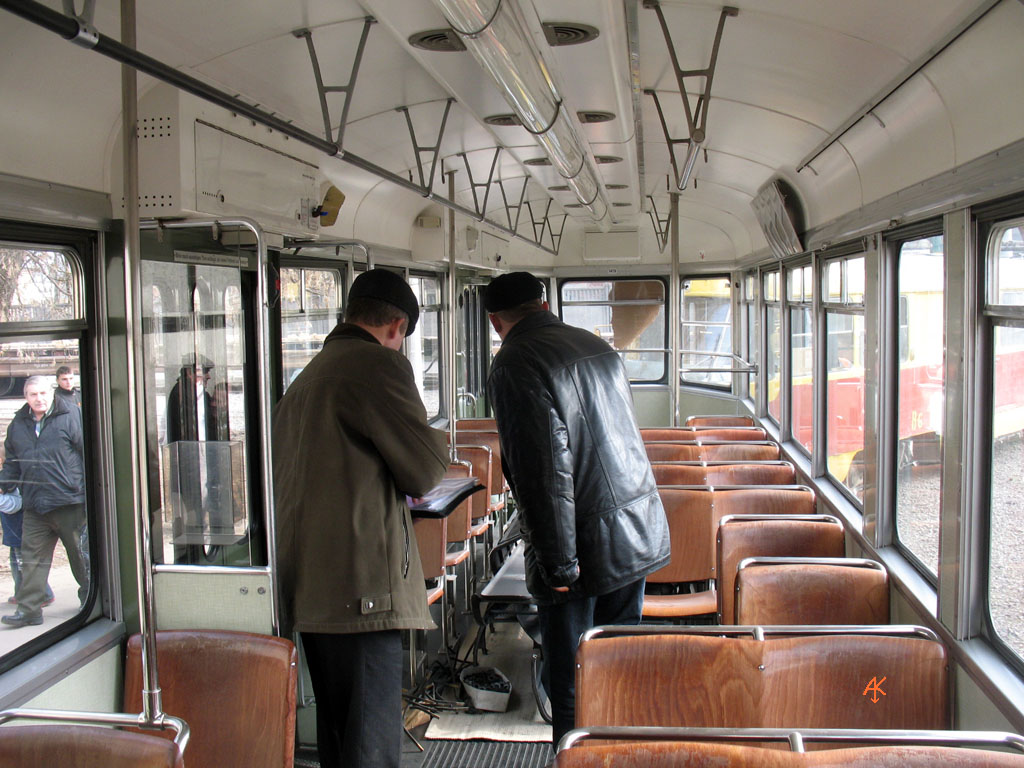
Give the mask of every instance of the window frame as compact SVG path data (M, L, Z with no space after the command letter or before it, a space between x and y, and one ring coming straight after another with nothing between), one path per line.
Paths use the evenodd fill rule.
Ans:
M731 275L727 273L709 273L705 274L693 274L681 276L679 283L679 340L680 362L679 382L680 386L726 393L735 394L735 375L728 372L729 384L720 384L687 380L682 360L687 355L705 355L709 357L728 357L730 362L726 372L736 367L735 355L733 351L735 347L734 331L736 326L732 311L736 305L736 291ZM729 292L727 304L729 309L729 322L701 321L689 321L684 318L683 310L685 302L685 283L696 280L707 281L723 280L729 285ZM719 327L729 327L729 352L704 352L697 350L687 352L683 347L684 328L688 326ZM705 374L712 377L717 374Z
M84 465L86 479L86 514L90 556L89 588L85 603L77 613L42 634L24 642L0 658L0 674L10 671L101 617L95 610L110 578L117 578L108 571L106 555L108 530L116 525L100 515L102 510L116 507L106 496L109 492L108 475L103 459L109 453L104 447L110 439L109 431L93 421L101 409L99 379L95 362L97 338L94 329L101 326L94 316L96 305L95 272L86 266L96 259L97 239L95 234L76 229L0 221L0 247L61 252L68 259L74 287L73 319L0 323L0 337L5 343L9 340L47 340L76 337L79 345L79 385L91 395L83 399L83 441L85 446Z

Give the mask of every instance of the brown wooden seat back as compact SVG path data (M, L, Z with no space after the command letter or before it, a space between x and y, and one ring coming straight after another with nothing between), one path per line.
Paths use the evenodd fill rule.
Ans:
M505 481L502 468L500 441L497 431L463 431L457 433L457 444L484 445L491 450L492 458L490 478L490 490L488 500L491 494L501 494L505 486Z
M601 636L582 640L577 653L576 727L615 726L850 728L942 729L949 725L946 648L934 640L905 636L837 635L771 637L764 642L744 637L652 633L632 636ZM872 698L872 681L886 693Z
M463 437L459 437L460 442L456 446L457 455L460 460L470 462L472 466L472 474L484 490L472 495L470 505L472 520L488 515L491 494L493 489L492 480L492 474L495 457L492 450L488 446L469 442L474 438L466 438L467 442L462 442Z
M424 578L430 580L444 577L447 536L447 520L443 518L424 518L413 518L413 524L417 546L420 556Z
M295 646L288 639L250 633L214 630L157 631L157 658L164 712L183 718L190 727L191 735L185 757L188 768L277 768L293 766L295 729L297 656ZM135 635L128 640L124 681L124 711L137 712L142 710L141 636Z
M789 462L761 463L726 463L708 464L701 462L652 462L652 468L656 484L661 485L782 485L795 483L796 478L795 469Z
M876 625L889 623L889 593L887 575L884 569L862 565L860 559L850 559L849 563L834 562L826 563L820 562L756 564L741 568L736 575L736 623L742 625L782 625L791 624L814 625L847 624Z
M754 418L750 416L712 415L691 415L685 421L685 426L701 427L705 426L720 427L756 426Z
M497 431L495 419L491 418L461 418L456 421L456 426L457 432L470 431L482 431L495 432Z
M662 442L660 443L645 443L644 445L648 458L652 462L685 461L700 461L703 457L702 447L696 443Z
M729 441L725 442L706 442L702 440L700 459L707 461L728 461L732 462L778 460L780 456L780 449L777 443L769 442L756 442L750 443Z
M468 497L446 518L446 542L451 543L466 542L471 536L473 507L473 497L480 494L479 492ZM473 467L462 464L450 464L445 473L445 478L460 478L473 476Z
M560 752L555 762L556 768L674 768L808 768L814 766L851 766L855 768L884 768L945 766L955 768L1024 768L1024 755L986 750L933 746L901 745L817 750L799 753L757 747L709 742L631 742L621 743L582 743Z
M716 557L718 586L718 619L720 624L735 624L735 580L739 562L747 557L771 556L843 557L845 549L843 525L835 517L823 516L815 520L780 519L758 520L741 518L726 520L717 529Z
M183 760L176 744L151 732L143 733L82 725L44 724L0 728L0 766L59 766L63 768L184 768Z
M759 427L749 426L726 427L722 426L687 426L681 427L645 428L640 430L644 442L706 440L739 441L747 442L766 439L767 434L765 430Z
M654 583L668 583L697 581L713 578L713 565L714 549L710 544L713 538L714 522L712 492L708 489L674 489L660 488L659 492L669 525L671 548L670 563L647 576L647 581Z

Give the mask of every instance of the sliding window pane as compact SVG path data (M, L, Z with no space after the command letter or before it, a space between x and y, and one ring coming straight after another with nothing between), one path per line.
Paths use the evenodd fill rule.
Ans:
M859 500L863 500L864 465L863 460L864 438L864 319L862 315L830 312L826 315L827 342L826 361L828 372L826 395L827 421L827 464L829 474L844 485Z
M944 284L943 237L935 237L903 243L899 252L899 279L897 347L899 357L898 400L898 439L896 457L896 536L900 544L905 547L934 575L938 569L941 465L944 397Z
M767 358L765 362L766 366L767 409L769 415L777 424L781 423L781 308L777 305L768 305L767 310Z
M812 311L810 307L796 307L790 310L791 336L791 409L792 431L794 439L810 453L813 443L813 357Z

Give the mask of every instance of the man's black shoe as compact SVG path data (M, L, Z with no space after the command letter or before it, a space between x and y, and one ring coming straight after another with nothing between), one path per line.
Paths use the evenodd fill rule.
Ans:
M29 616L18 611L13 614L7 615L0 617L0 622L11 627L18 628L30 625L39 625L43 623L43 618L41 615L37 616Z

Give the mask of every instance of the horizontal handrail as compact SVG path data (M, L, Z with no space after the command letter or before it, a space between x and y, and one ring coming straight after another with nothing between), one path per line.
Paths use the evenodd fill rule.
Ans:
M69 722L86 725L111 725L156 730L173 730L175 735L173 740L183 754L190 737L190 730L188 725L183 719L162 713L155 722L147 722L144 714L111 713L80 711L68 711L44 709L8 709L0 712L0 724L19 719L40 721Z

